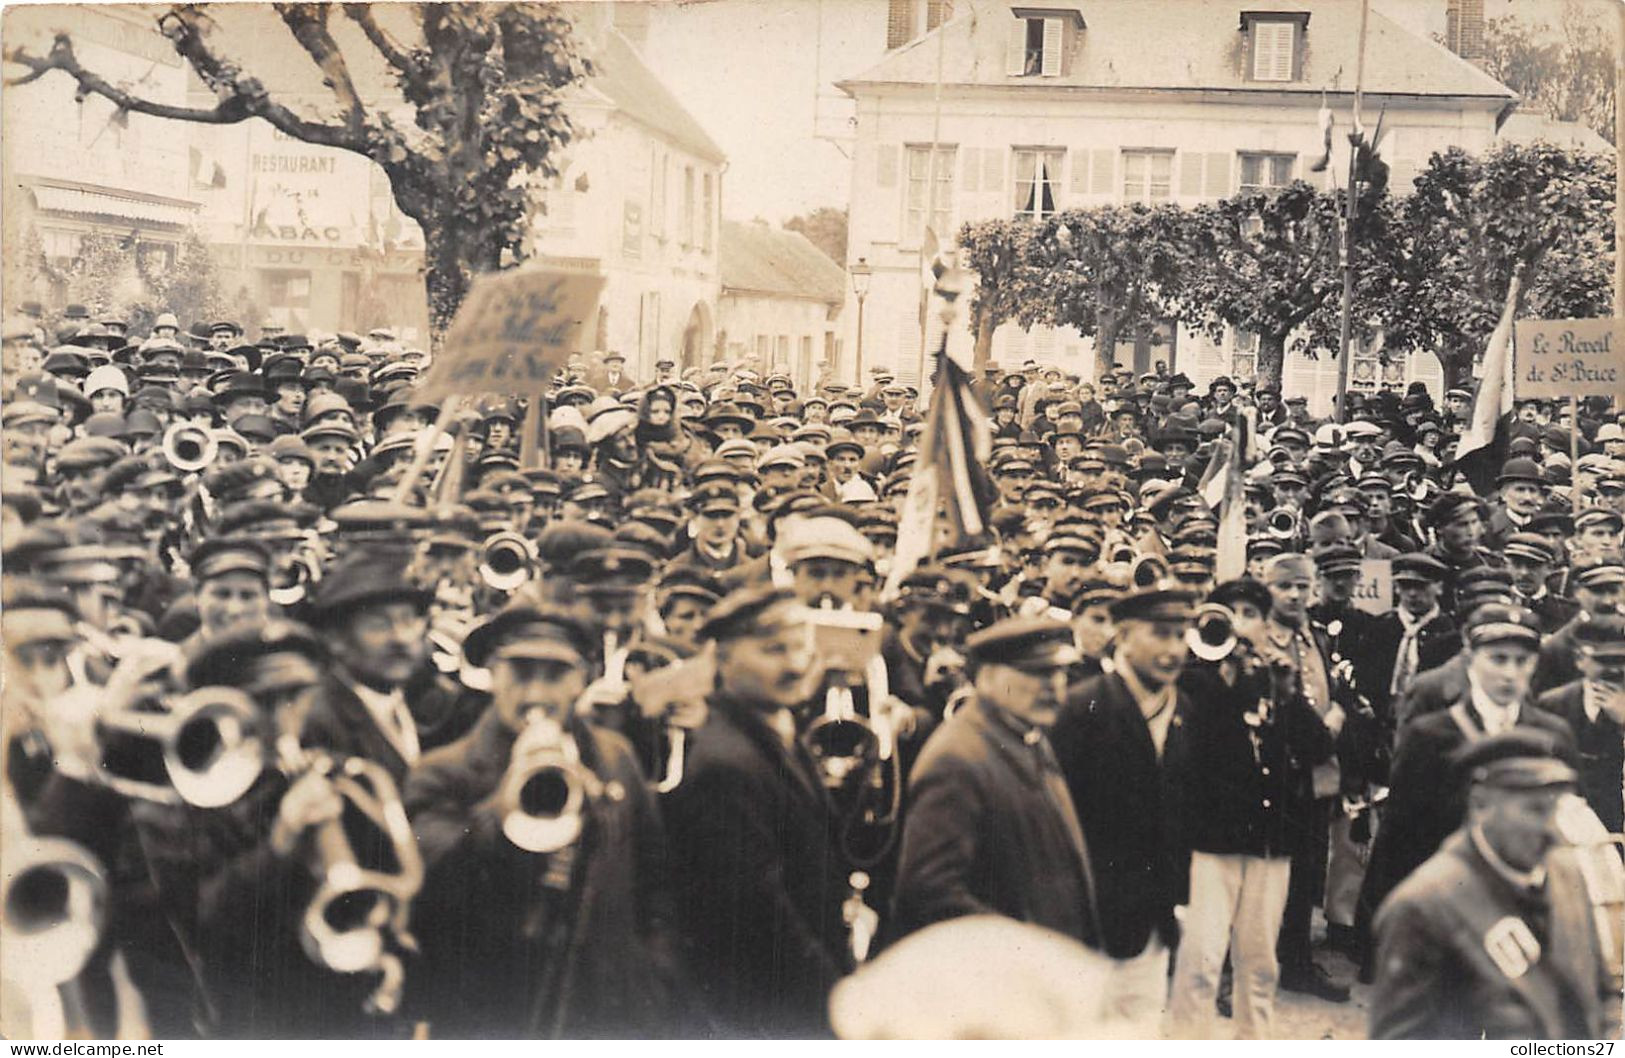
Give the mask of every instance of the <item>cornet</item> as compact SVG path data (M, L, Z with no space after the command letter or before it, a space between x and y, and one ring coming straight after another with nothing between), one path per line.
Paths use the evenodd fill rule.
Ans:
M514 744L510 764L498 792L503 833L517 848L534 853L552 853L574 844L581 835L587 799L597 796L601 787L596 775L581 763L579 749L575 741L558 722L539 710L533 710Z
M96 738L101 751L94 775L102 784L123 795L164 804L214 808L233 803L245 794L266 768L268 748L261 711L246 694L232 687L202 687L184 696L160 702L158 711L130 710L96 720Z
M219 443L209 430L189 422L176 422L165 431L162 440L162 451L169 464L176 470L184 474L196 473L210 466L218 457Z
M534 545L520 534L508 530L492 534L483 544L478 572L484 583L493 590L507 592L517 589L529 579L538 557Z

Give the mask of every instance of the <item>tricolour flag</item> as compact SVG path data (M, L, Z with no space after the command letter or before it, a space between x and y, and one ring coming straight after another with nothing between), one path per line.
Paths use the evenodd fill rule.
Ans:
M942 548L972 544L987 533L989 513L997 494L985 466L992 453L992 422L973 392L966 372L944 351L937 352L937 374L915 464L915 469L900 517L897 543L882 598L895 598L903 579Z
M1513 322L1520 284L1519 276L1514 275L1509 286L1502 313L1489 339L1483 358L1483 373L1474 401L1468 427L1458 444L1454 465L1478 495L1488 495L1494 491L1496 478L1505 459L1513 409L1512 365L1512 342Z
M1219 518L1218 543L1215 570L1216 580L1223 582L1245 575L1247 532L1245 513L1245 474L1254 457L1255 439L1255 410L1248 407L1235 412L1225 448L1217 452L1200 488L1202 497Z

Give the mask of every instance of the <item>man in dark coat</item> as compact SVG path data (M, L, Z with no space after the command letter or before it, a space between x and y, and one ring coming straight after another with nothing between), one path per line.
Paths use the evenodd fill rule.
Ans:
M708 700L709 716L691 738L682 783L663 801L684 954L718 1035L751 1037L806 1037L828 1035L826 1002L829 991L849 966L841 907L851 891L838 847L831 804L809 753L796 736L792 709L801 704L813 659L804 622L790 593L758 586L733 593L714 609L701 635L717 644L717 687Z
M1468 808L1466 823L1447 838L1442 848L1393 892L1378 914L1379 963L1369 1020L1372 1039L1585 1039L1605 1036L1607 1008L1620 1002L1608 982L1585 882L1570 850L1553 846L1552 819L1560 798L1574 786L1575 772L1559 758L1563 750L1559 736L1519 725L1473 743L1458 757L1456 770Z
M1537 728L1557 736L1565 754L1573 755L1573 736L1566 721L1530 706L1529 680L1539 643L1538 618L1525 608L1490 603L1475 610L1464 633L1468 644L1467 693L1449 708L1415 717L1402 729L1390 777L1391 792L1374 845L1361 899L1363 913L1373 913L1392 890L1433 854L1463 819L1465 790L1451 784L1449 758L1463 746L1516 727Z
M1600 616L1578 628L1580 679L1539 695L1536 706L1567 721L1574 732L1579 763L1579 789L1610 834L1625 831L1625 796L1622 792L1622 777L1625 773L1625 680L1625 616Z
M1191 616L1192 596L1177 590L1153 589L1127 595L1112 605L1117 644L1111 672L1077 683L1055 723L1051 738L1080 820L1094 878L1102 932L1097 947L1116 962L1107 1003L1121 1017L1154 1032L1164 1003L1169 953L1179 937L1173 907L1185 902L1189 867L1182 843L1180 787L1189 736L1185 728L1190 705L1175 683L1188 656L1185 635Z
M1625 598L1625 565L1617 558L1602 558L1574 566L1572 580L1575 599L1581 606L1576 616L1541 644L1539 659L1533 678L1534 691L1541 693L1572 681L1580 676L1576 660L1579 646L1579 629L1589 620L1619 612L1621 603Z
M1422 553L1411 553L1393 560L1392 575L1399 597L1399 607L1377 616L1371 623L1365 636L1347 652L1356 663L1356 678L1391 737L1397 726L1393 716L1393 702L1402 697L1418 675L1442 665L1460 651L1460 637L1453 620L1439 608L1438 599L1445 570L1441 563Z
M1038 924L1091 944L1099 942L1090 867L1079 822L1046 735L1064 694L1065 669L1077 657L1069 625L1044 617L1007 618L966 640L977 695L929 740L913 775L910 811L906 819L895 903L894 939L948 918L979 914L996 914Z
M423 757L408 779L404 797L424 860L427 878L413 911L423 962L416 995L436 1037L569 1037L664 1035L677 1031L671 997L675 974L670 900L663 883L665 847L654 797L626 740L592 725L573 710L586 686L595 637L579 620L557 608L514 602L471 632L464 644L470 663L492 671L493 703L466 736ZM572 779L585 798L574 811L525 818L517 798L528 757L554 769L574 757Z

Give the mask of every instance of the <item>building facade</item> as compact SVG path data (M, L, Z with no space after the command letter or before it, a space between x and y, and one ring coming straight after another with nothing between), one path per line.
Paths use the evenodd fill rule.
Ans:
M1347 173L1347 142L1361 5L1359 0L1294 0L1271 10L1199 0L1093 0L1048 8L993 0L961 0L952 19L892 53L871 70L840 85L857 103L849 254L866 257L875 270L866 311L865 360L893 365L902 377L917 378L921 363L920 250L927 228L952 240L965 222L1002 217L1042 217L1064 208L1140 202L1191 205L1302 178L1329 189ZM1515 100L1510 91L1453 53L1372 11L1366 52L1364 105L1367 123L1384 112L1384 157L1392 167L1391 187L1406 188L1432 152L1454 145L1475 151L1490 146ZM1222 343L1171 322L1119 345L1116 360L1137 370L1151 370L1158 359L1202 383L1220 374L1249 375L1256 343L1245 334L1228 334ZM1071 328L1037 327L1028 332L1007 323L994 335L993 358L1008 364L1036 358L1088 378L1093 373L1093 343ZM1283 385L1325 410L1335 389L1336 361L1292 355L1285 366ZM1425 354L1385 368L1373 358L1356 358L1351 375L1362 388L1438 378L1437 362ZM1324 149L1316 114L1324 97L1339 122L1331 164L1319 175L1308 168ZM968 358L973 338L963 318L949 335L950 348Z
M770 227L764 222L724 222L721 229L721 286L719 346L732 362L754 357L763 372L788 372L801 392L808 392L828 364L839 370L841 347L838 335L844 295L845 271L800 233Z

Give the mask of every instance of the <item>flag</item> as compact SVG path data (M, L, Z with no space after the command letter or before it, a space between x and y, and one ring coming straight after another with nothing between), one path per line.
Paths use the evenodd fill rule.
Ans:
M1334 118L1323 91L1322 101L1318 114L1318 121L1321 131L1324 145L1322 156L1309 167L1311 172L1323 172L1330 163L1331 158Z
M1488 495L1494 491L1496 478L1504 461L1508 443L1513 409L1512 364L1512 342L1513 320L1520 284L1519 276L1514 275L1509 286L1502 313L1490 337L1483 356L1483 375L1476 393L1467 429L1459 442L1453 464L1478 495Z
M1220 479L1223 483L1219 512L1218 546L1216 555L1215 578L1219 583L1245 576L1247 532L1245 508L1245 473L1253 459L1255 442L1255 409L1245 408L1236 414L1231 433L1229 451Z
M899 519L898 539L882 599L894 599L904 579L942 546L970 545L987 532L996 491L985 467L992 451L992 422L974 394L967 373L942 349L937 353L937 379L921 437L912 480ZM939 513L946 521L946 540L942 539L938 529Z
M924 230L921 243L920 258L919 324L923 332L926 326L934 287L944 268L940 256L939 241L933 229L928 226Z

